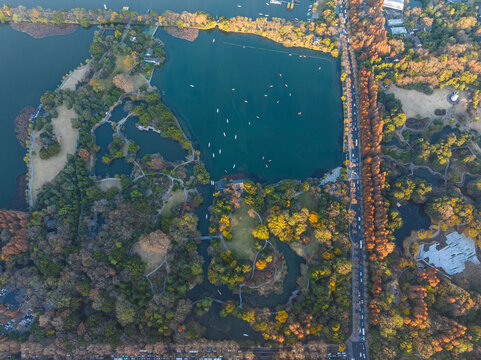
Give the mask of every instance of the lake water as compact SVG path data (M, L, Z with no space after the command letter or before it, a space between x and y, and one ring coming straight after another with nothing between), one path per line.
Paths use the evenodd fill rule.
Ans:
M271 181L287 177L304 178L314 173L319 174L341 163L340 142L340 101L339 64L328 56L302 51L287 50L281 46L254 36L230 35L202 32L195 43L169 37L161 30L158 35L165 40L168 60L164 68L156 72L153 83L166 92L165 101L174 109L193 136L215 178L227 173L240 172L258 173L263 180ZM61 77L87 58L93 31L81 29L70 35L37 40L3 25L0 29L0 46L2 53L0 72L0 96L2 132L0 136L0 160L5 170L0 175L0 207L7 207L15 192L17 176L26 171L23 161L25 150L19 146L14 136L14 118L25 105L36 106L45 90L53 90L59 84ZM147 1L136 1L133 10L141 11L150 8L160 12L167 9L196 11L203 9L215 15L233 16L237 14L253 16L268 9L274 15L286 17L297 13L284 11L279 5L266 6L264 2L252 0L235 1L207 0L203 1L185 0L169 0L158 3ZM99 3L92 0L85 0L80 2L68 1L60 3L62 7L99 8ZM10 5L38 6L40 1L11 1ZM40 3L44 7L60 8L59 2L47 0ZM122 1L113 1L107 6L120 7L126 4ZM224 123L228 116L230 121L229 128ZM296 54L306 54L307 58L299 58ZM190 82L198 85L193 89L189 87ZM213 150L218 157L212 159ZM212 45L213 37L219 40ZM221 111L217 117L217 106ZM213 149L207 147L209 141Z
M132 164L127 163L125 159L116 159L109 165L102 162L102 157L108 153L108 148L109 144L113 141L113 136L114 132L111 125L108 123L106 123L97 128L95 132L95 136L97 145L100 146L100 150L97 154L97 160L95 164L94 172L97 176L101 176L103 178L113 177L116 175L130 175L133 168Z
M63 75L80 64L89 56L88 51L93 35L93 30L79 30L72 34L42 39L34 39L23 33L15 31L6 26L0 26L0 47L1 51L0 62L0 124L1 128L0 137L0 163L2 167L0 174L0 208L6 208L16 192L16 176L27 171L23 158L27 152L17 142L14 131L14 119L24 106L38 106L41 97L46 90L54 90L59 84Z
M139 118L132 117L127 120L124 126L125 127L122 131L129 140L131 140L141 147L137 154L137 158L141 159L144 155L149 154L160 153L165 160L170 161L181 161L186 159L187 152L181 148L180 144L170 139L163 137L152 131L141 131L137 129L135 125Z
M217 31L200 33L196 41L192 43L168 35L162 30L157 34L165 44L167 56L166 64L154 74L152 84L160 89L165 103L175 112L186 131L190 134L214 178L233 173L256 173L262 180L275 181L284 178L302 179L337 166L341 163L341 110L340 97L339 64L329 56L309 51L290 50L272 42L253 35L228 35Z
M160 1L152 0L138 0L134 1L122 0L106 0L102 1L94 0L66 0L62 1L54 0L12 0L7 3L13 6L23 5L29 7L38 6L55 9L82 7L88 9L94 9L103 8L103 4L106 4L108 8L119 11L124 6L130 6L131 10L143 13L150 9L162 14L165 10L171 10L176 12L187 11L191 12L204 11L214 16L239 16L258 17L260 13L269 15L269 18L276 17L291 19L307 20L308 6L314 3L310 1L302 1L301 4L296 4L293 11L287 11L285 2L283 5L267 4L270 0L164 0Z
M415 231L423 229L425 230L429 229L430 223L429 217L425 214L423 209L421 205L410 202L398 208L399 211L403 220L403 224L401 228L397 229L393 234L396 240L396 246L403 252L403 243L404 239L410 235L412 231Z

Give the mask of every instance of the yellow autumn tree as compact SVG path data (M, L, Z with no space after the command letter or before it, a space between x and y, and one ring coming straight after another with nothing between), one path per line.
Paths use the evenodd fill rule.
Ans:
M105 90L105 85L98 80L99 79L93 78L89 81L89 84L93 89L97 93Z
M253 237L261 240L265 240L269 239L269 233L268 229L265 225L261 224L260 224L253 229L252 232Z
M262 259L260 259L256 261L256 267L258 270L262 270L265 269L266 265L266 261Z
M138 63L138 57L136 52L134 51L135 52L131 52L131 54L127 55L123 62L123 63L128 71L132 71Z
M276 316L275 318L277 322L281 324L286 322L288 317L288 313L284 310L281 310Z

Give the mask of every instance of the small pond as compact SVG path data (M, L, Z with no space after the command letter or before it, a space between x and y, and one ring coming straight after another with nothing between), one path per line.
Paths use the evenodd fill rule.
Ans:
M441 131L434 133L431 139L431 143L435 143L441 138L446 135L448 135L452 133L459 134L461 134L460 133L459 129L455 128L453 128L450 126L445 126Z
M136 157L141 159L144 155L149 154L160 153L164 159L171 162L184 160L187 155L187 151L183 150L179 143L167 138L165 138L153 131L142 131L137 129L135 125L138 119L134 117L130 117L126 122L122 131L125 134L126 138L133 141L141 147Z
M259 308L268 307L273 310L277 304L286 304L293 291L297 290L297 277L300 276L300 264L305 261L295 253L287 244L277 241L276 245L284 255L286 261L288 273L284 279L283 290L282 294L273 294L267 297L262 296L255 293L249 293L244 290L242 293L243 302L251 306ZM200 323L209 328L209 333L204 336L213 339L217 339L216 334L223 334L224 338L226 334L236 340L249 339L242 334L248 334L250 339L254 339L258 341L263 340L258 333L251 329L249 325L243 321L231 316L224 318L220 317L219 313L222 308L219 303L214 302L210 311L200 319ZM208 277L208 267L212 258L208 253L208 248L211 241L205 240L199 246L199 253L205 260L203 267L204 271L204 282L198 285L188 292L188 297L195 302L203 296L207 296L224 301L233 300L239 302L239 296L235 294L225 286L216 286L209 282ZM233 330L236 326L237 330Z
M423 229L429 229L430 223L429 217L425 214L421 205L410 202L398 208L403 220L403 224L401 228L394 231L394 235L396 240L396 245L402 251L403 247L403 243L404 239L410 235L412 231L415 231Z
M428 169L424 168L414 169L413 174L414 176L425 180L429 183L436 187L442 186L444 185L444 181L442 177L438 175L434 174L431 173Z
M114 132L111 125L108 123L102 125L95 130L95 136L97 145L101 148L97 154L97 158L95 166L95 174L103 178L112 177L117 174L120 175L130 175L132 171L133 166L125 161L125 159L117 159L113 161L111 165L107 165L102 162L102 157L108 152L108 148L109 144L113 141L113 136Z

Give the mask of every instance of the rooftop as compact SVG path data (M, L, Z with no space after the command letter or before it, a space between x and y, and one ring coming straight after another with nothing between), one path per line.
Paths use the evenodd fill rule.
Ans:
M392 34L406 34L407 32L407 31L404 26L400 26L396 27L391 27L391 30Z
M404 0L384 0L383 3L383 7L402 11L404 7Z

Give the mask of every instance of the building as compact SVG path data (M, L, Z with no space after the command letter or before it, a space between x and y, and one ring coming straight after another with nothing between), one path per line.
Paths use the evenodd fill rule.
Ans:
M244 190L244 182L246 182L242 179L233 180L230 182L226 181L226 179L222 179L216 182L215 183L215 187L216 191L223 191L224 188L229 185L232 184L236 191L240 192L241 194Z
M454 105L459 103L460 99L459 94L459 92L455 91L448 96L448 101L452 104Z
M161 65L160 64L160 58L150 57L145 56L144 58L144 62L149 63L151 63L157 66Z
M145 56L148 57L153 57L154 51L153 53L153 49L149 48L148 48L145 53Z
M390 28L393 35L402 34L406 34L407 32L407 31L404 26L399 26L397 27L392 27Z
M388 27L399 26L403 25L404 22L402 18L398 18L400 19L391 19L387 20Z
M404 0L384 0L383 3L383 7L395 10L403 11L404 7Z

